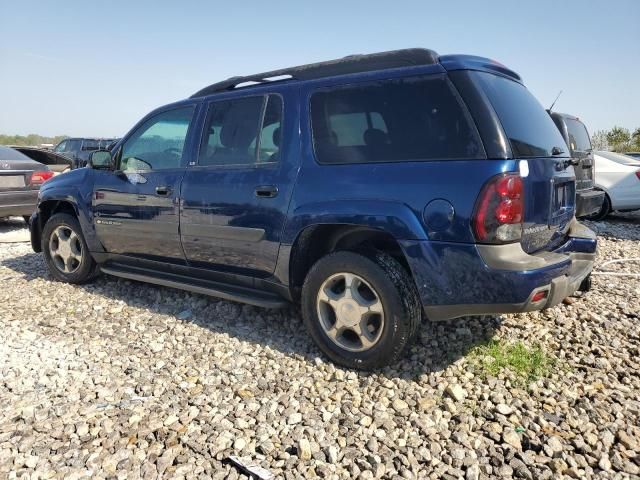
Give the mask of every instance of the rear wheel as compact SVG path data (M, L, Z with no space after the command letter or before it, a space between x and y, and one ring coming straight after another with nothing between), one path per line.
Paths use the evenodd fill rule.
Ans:
M42 248L49 271L58 280L69 283L83 283L93 278L97 271L97 266L90 254L79 223L74 216L64 213L60 213L52 216L46 223L42 233Z
M605 194L603 202L599 212L587 217L589 220L593 220L598 221L602 220L611 213L611 202L609 196Z
M330 254L320 259L309 272L302 291L302 308L304 321L309 332L320 349L333 361L348 368L373 369L397 362L416 334L421 318L421 309L418 294L411 278L405 269L392 257L379 251L370 257L355 253L343 251Z

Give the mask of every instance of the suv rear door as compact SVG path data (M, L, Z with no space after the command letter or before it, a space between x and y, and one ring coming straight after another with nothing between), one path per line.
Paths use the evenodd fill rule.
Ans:
M275 88L267 94L222 95L207 104L201 120L202 135L197 162L189 165L182 186L181 238L189 266L251 277L268 277L274 272L279 250L282 231L297 171L298 157L294 141L281 141L285 139L297 139L296 108L296 90Z

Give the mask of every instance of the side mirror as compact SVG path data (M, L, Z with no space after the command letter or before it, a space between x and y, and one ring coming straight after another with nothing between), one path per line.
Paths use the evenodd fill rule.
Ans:
M113 169L113 159L110 151L102 150L98 150L91 153L89 157L88 166L95 169Z

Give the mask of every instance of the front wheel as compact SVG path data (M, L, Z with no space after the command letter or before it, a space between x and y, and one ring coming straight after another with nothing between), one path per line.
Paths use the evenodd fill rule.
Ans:
M42 233L42 249L49 272L58 280L69 283L82 283L91 279L95 276L97 269L96 263L90 254L79 223L74 216L64 213L60 213L52 216L46 223Z
M379 251L369 257L357 253L342 251L330 254L320 259L312 268L307 276L302 292L302 312L307 329L318 346L331 360L346 367L367 370L381 367L397 362L416 335L421 319L421 309L418 294L410 275L393 257Z

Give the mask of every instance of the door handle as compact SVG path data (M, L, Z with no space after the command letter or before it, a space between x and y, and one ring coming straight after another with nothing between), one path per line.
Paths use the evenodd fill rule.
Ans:
M165 196L170 194L171 192L171 188L167 186L159 186L155 188L156 194Z
M256 187L255 192L255 196L259 198L275 198L278 194L278 190L277 186L271 185L264 185Z

